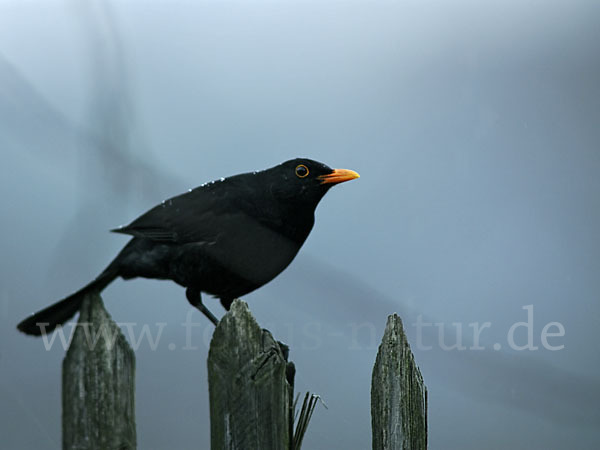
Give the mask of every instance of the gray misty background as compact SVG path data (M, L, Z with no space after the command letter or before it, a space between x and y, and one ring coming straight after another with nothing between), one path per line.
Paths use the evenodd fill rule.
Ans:
M14 325L27 314L74 291L99 273L128 239L106 231L127 222L161 200L221 176L265 168L297 156L307 156L337 167L356 169L362 178L331 190L318 208L315 228L295 262L273 282L245 298L259 322L288 344L297 367L297 389L321 393L329 409L318 407L306 437L306 449L370 448L370 373L387 314L400 312L429 390L430 448L435 449L595 449L600 447L600 350L598 339L600 276L600 3L593 1L364 1L143 2L139 1L5 1L0 2L0 129L2 209L0 274L0 431L3 449L60 449L60 383L63 349L58 341L47 352L42 340L19 335ZM209 448L209 426L205 361L212 325L188 305L182 288L168 281L117 281L104 292L105 304L117 322L163 330L155 350L144 338L137 349L137 414L139 449ZM490 323L478 342L485 350L444 350L438 341L438 327L427 327L419 337L414 324L420 315L423 321L439 323L446 346L457 342L456 326L462 326L462 345L473 347L472 323ZM533 305L533 351L509 349L507 338L511 325L528 320L525 305ZM541 331L548 322L561 322L566 335L549 338L550 345L565 345L562 350L550 351L541 346ZM196 323L188 351L183 323L189 313ZM515 332L515 342L524 346L528 336L523 326ZM217 301L207 299L214 312L223 313Z

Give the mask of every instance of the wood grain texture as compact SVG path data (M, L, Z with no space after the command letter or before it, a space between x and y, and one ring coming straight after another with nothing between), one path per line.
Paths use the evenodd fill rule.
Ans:
M288 364L279 343L274 339L269 331L261 329L244 302L236 299L215 330L209 350L208 365L211 428L211 450L286 450L290 449L291 431L291 412L293 389L286 376Z
M63 361L62 406L63 449L68 450L80 449L99 450L110 449L127 450L136 448L135 409L134 402L135 382L135 355L120 330L105 310L100 294L88 294L83 302L78 323L71 344Z
M419 369L416 364L405 335L400 317L395 314L388 317L386 328L378 352L372 375L371 396L372 438L373 450L423 450L427 448L427 392Z

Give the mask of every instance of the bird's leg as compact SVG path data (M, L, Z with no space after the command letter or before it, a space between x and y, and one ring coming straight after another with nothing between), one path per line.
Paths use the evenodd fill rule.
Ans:
M188 287L186 290L186 296L190 304L195 307L199 310L216 326L218 325L218 320L202 302L201 297L201 291L195 288Z

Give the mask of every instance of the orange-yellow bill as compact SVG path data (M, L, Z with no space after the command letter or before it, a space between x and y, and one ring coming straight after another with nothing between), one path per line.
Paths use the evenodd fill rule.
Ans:
M343 182L352 180L361 177L358 173L354 171L345 169L334 169L332 173L326 175L322 175L318 177L321 181L321 184L327 184L331 183L335 184Z

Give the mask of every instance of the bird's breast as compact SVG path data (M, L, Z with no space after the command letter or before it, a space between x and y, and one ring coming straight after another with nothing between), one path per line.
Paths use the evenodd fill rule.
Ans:
M287 267L300 249L303 241L299 242L280 230L274 229L248 216L240 216L233 222L224 226L218 233L214 241L202 247L210 259L227 271L253 284L260 286L268 282Z

